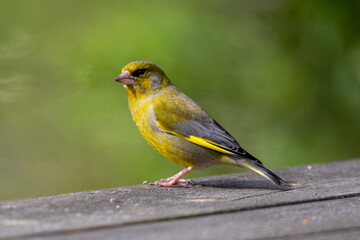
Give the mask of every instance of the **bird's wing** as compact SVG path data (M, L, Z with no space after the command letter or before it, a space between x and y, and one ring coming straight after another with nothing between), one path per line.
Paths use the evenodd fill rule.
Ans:
M153 103L154 111L156 119L156 123L159 128L169 134L171 134L184 139L195 144L223 153L231 155L239 155L242 157L253 160L262 164L259 160L244 150L230 134L214 120L197 104L178 90L175 94L169 94L166 98L166 102L162 101L162 98L156 98Z

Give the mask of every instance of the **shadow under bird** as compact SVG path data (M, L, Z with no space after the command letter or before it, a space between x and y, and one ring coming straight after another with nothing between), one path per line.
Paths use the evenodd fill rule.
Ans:
M176 164L185 168L182 171L171 177L154 182L148 184L165 187L172 186L187 186L191 182L187 179L181 179L186 173L193 169L199 169L218 164L227 164L247 168L259 174L278 186L287 186L287 183L278 176L263 166L262 162L242 148L234 138L222 127L204 110L196 103L178 89L158 66L153 63L145 61L136 61L128 64L122 69L122 73L113 80L123 84L126 90L128 97L129 107L133 118L140 132L151 146L161 154Z

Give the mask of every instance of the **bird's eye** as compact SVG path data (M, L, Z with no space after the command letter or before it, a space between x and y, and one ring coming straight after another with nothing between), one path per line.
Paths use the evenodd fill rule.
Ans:
M135 70L132 74L133 76L138 77L142 75L146 72L146 69L137 69L139 70Z

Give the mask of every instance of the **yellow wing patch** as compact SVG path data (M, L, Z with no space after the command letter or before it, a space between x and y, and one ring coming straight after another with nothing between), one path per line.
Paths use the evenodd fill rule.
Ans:
M186 140L187 140L198 145L214 150L220 152L227 154L235 155L235 154L220 147L218 146L221 146L209 140L203 138L190 135L189 137L184 136Z
M218 144L209 140L199 137L191 135L189 137L179 133L171 131L166 130L157 120L157 126L158 124L159 128L166 132L174 135L181 138L198 145L223 153L233 155L237 155L235 154L222 148L221 145Z

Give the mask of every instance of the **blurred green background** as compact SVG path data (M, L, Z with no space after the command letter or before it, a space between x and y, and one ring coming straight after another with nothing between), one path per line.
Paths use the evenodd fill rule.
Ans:
M168 1L119 1L115 0L93 1L50 1L44 0L22 1L0 0L0 200L137 184L145 180L155 180L172 175L181 169L152 150L139 133L128 110L126 93L121 85L112 81L127 63L136 60L149 60L160 66L175 84L204 108L237 139L242 146L260 159L270 168L277 168L360 157L360 1L234 1ZM239 168L228 166L215 166L208 169L189 173L188 177L193 177L243 171Z

